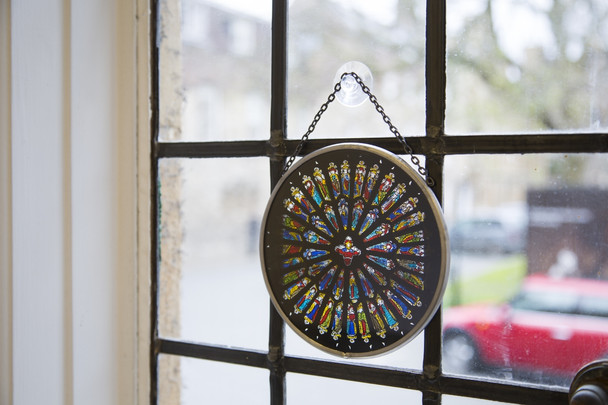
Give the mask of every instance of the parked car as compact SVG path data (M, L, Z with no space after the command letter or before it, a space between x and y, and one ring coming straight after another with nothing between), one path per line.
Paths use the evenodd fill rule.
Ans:
M463 373L498 370L508 370L523 376L536 376L543 380L567 384L581 367L596 359L608 357L608 282L588 279L562 278L557 279L542 275L532 275L525 278L520 292L509 302L502 305L475 305L455 307L446 310L444 316L444 368L446 372Z
M525 231L523 227L508 226L498 219L475 218L459 221L449 228L450 244L454 251L458 251L478 253L515 253L524 251L526 240Z

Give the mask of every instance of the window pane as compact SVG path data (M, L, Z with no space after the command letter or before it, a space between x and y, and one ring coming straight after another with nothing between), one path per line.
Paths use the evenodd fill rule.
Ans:
M159 21L159 139L163 141L203 141L257 139L267 139L269 135L270 71L270 1L263 3L255 2L255 7L249 2L190 0L162 0L159 5L162 17Z
M268 167L265 159L166 159L161 161L161 216L160 233L161 241L160 300L160 336L266 350L267 346L268 313L269 301L261 269L258 247L260 222L270 193L267 178Z
M446 158L445 209L452 251L450 281L444 300L444 370L449 373L481 375L502 379L567 386L581 366L608 354L608 205L608 156L598 154L564 155L547 154L516 156L462 156Z
M373 76L373 92L394 124L403 135L423 135L425 126L424 67L425 15L424 2L385 0L372 2L336 0L298 0L290 2L289 41L289 138L299 138L305 133L319 108L333 90L338 69L348 62L357 61L367 65ZM369 101L357 107L346 107L335 100L321 119L313 136L319 138L392 136L385 123Z
M159 405L172 405L179 404L184 405L205 404L224 405L241 404L264 405L269 403L268 371L264 369L234 365L225 363L208 361L192 358L161 355L159 359Z
M521 1L515 0L460 0L447 2L448 50L446 133L463 134L474 132L489 133L578 130L586 132L604 130L608 127L608 99L604 96L608 89L608 83L601 78L608 76L608 5L604 0Z
M287 373L287 403L291 405L332 404L351 403L351 404L374 403L417 404L423 403L421 392L371 384L363 384L355 382L291 373Z

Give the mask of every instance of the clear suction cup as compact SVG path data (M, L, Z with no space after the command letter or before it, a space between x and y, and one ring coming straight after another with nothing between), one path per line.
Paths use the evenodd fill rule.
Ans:
M365 101L368 96L364 93L360 86L352 76L348 75L341 79L342 75L346 73L354 72L361 78L363 82L371 91L373 88L373 78L370 69L363 63L356 61L352 61L346 63L339 68L334 79L334 84L341 80L341 89L336 95L337 100L342 104L349 107L355 107L361 105Z

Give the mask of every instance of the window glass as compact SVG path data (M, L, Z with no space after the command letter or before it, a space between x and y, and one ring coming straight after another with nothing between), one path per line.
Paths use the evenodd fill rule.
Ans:
M291 405L328 404L350 403L354 404L369 403L391 403L418 404L422 403L422 396L420 392L398 388L369 384L363 384L355 382L293 373L287 373L287 403Z
M186 405L204 404L225 405L241 404L264 405L269 404L269 397L268 370L252 367L246 367L219 362L207 361L193 358L161 355L159 361L159 375L166 378L159 378L159 405L173 405L177 404Z
M270 83L270 2L245 2L198 0L165 0L160 2L159 37L159 140L164 141L224 141L248 139L267 139L269 135Z
M403 135L424 135L425 116L424 77L425 12L424 2L385 0L371 2L336 0L296 0L290 2L289 33L288 117L290 138L299 138L305 133L321 105L333 90L338 71L344 64L354 61L361 62L369 68L373 77L372 91L394 124ZM361 106L347 107L335 100L321 119L313 136L321 138L392 136L386 125L368 99Z
M595 316L608 317L608 297L591 296L586 297L582 297L579 306L579 313L582 315Z
M516 156L452 156L445 159L445 212L452 249L450 280L444 299L444 370L448 373L481 375L500 379L566 386L582 366L605 355L608 342L608 320L605 316L608 293L608 200L608 157L594 154L568 155L545 154Z
M270 191L267 176L268 169L266 159L165 159L161 161L160 171L161 219L160 228L161 246L160 289L160 327L161 336L218 344L267 350L268 313L269 301L261 270L258 245L260 224Z
M446 156L443 198L452 251L450 282L444 298L443 372L485 378L566 387L581 366L608 353L608 156L599 154L541 154L537 155ZM447 134L558 132L599 132L608 129L608 81L608 6L603 0L452 0L447 3ZM158 330L161 338L268 351L269 302L259 259L259 227L270 193L267 157L256 159L160 159L158 184L159 205ZM159 90L159 138L160 142L262 140L269 138L271 1L205 0L162 0L158 2ZM288 109L289 139L301 138L336 82L339 67L356 60L370 67L374 80L369 87L403 136L425 135L425 2L388 0L290 0L289 5ZM184 356L158 355L158 403L269 403L268 370L194 359ZM372 402L422 403L422 392L352 381L287 373L287 403ZM392 137L380 115L367 99L360 107L345 107L335 100L319 122L312 138ZM422 334L399 350L371 359L340 359L315 349L286 327L285 355L334 361L344 364L378 365L420 373L425 348ZM499 402L443 395L444 404L490 404Z
M578 296L567 293L562 293L560 294L554 291L546 291L542 289L533 289L528 291L523 291L516 295L510 304L513 309L548 312L553 313L567 313L571 314L576 312Z
M516 0L460 0L447 2L448 63L447 68L446 132L451 134L581 130L585 132L605 130L608 126L608 99L604 96L608 89L608 83L600 78L608 76L608 4L602 0L556 1L537 0L524 2Z

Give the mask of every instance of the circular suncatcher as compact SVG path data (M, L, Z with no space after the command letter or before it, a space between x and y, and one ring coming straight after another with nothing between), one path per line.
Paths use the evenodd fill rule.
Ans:
M387 352L411 340L424 328L439 306L446 285L449 256L446 228L438 202L421 177L399 157L383 149L364 144L337 144L317 151L296 162L281 179L273 191L264 216L261 233L261 254L264 277L274 305L289 326L304 339L326 352L342 356L368 356Z

